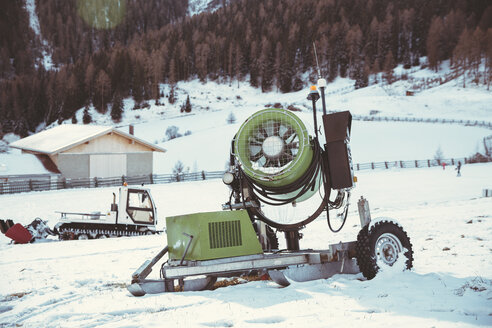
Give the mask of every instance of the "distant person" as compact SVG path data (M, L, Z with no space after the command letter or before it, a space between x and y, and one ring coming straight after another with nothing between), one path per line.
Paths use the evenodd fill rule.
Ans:
M461 175L460 171L461 169L461 161L458 161L457 168L456 166L457 173L457 177L460 177Z
M445 162L442 162L442 166L443 170L445 170L446 164Z

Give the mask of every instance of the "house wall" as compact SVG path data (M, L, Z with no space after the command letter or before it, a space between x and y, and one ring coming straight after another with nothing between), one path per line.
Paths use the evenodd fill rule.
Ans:
M99 177L103 178L114 177L120 176L127 175L127 154L121 153L116 153L112 154L90 154L90 169L89 171L90 177Z
M150 151L150 148L121 136L114 133L109 133L67 150L62 153L124 153L131 152Z
M85 178L89 177L90 165L90 154L77 154L63 153L58 155L56 163L61 174L66 178Z
M148 152L124 153L75 154L71 153L62 153L57 156L57 165L62 175L66 178L72 178L103 177L131 176L148 175L153 173L153 153L149 151Z
M55 163L62 175L66 178L110 177L148 175L153 173L153 151L147 146L140 144L114 133L109 133L55 155L49 157Z
M127 175L129 176L148 175L153 173L153 152L143 152L139 153L127 153Z

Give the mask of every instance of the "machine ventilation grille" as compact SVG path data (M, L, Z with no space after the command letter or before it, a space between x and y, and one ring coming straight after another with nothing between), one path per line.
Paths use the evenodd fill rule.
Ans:
M242 245L241 231L240 220L234 220L236 221L213 222L208 223L209 233L210 248L212 249L229 247L240 246Z

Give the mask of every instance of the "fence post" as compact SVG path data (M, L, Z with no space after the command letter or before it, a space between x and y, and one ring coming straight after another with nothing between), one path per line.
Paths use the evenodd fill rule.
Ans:
M360 169L360 166L358 162L357 164L357 171L361 170Z
M151 172L149 176L150 178L150 184L154 184L153 174Z
M96 189L98 186L98 181L97 177L94 177L94 185Z
M415 160L415 167L418 168L418 162L419 161Z
M202 170L202 180L205 180L206 178L205 172L206 171Z
M454 159L452 157L451 161L452 165L456 164L454 163Z
M404 168L403 163L404 162L400 160L400 168Z
M122 175L122 186L125 182L125 177L126 176Z
M32 179L29 179L29 188L31 192L33 190L33 186Z
M428 161L428 167L432 166L430 164L430 160L428 158L427 163Z
M387 170L388 168L388 164L385 160L385 166Z
M374 162L371 162L371 167L374 171Z

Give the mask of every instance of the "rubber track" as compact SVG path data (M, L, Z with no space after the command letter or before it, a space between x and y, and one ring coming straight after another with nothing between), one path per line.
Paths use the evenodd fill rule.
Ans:
M100 224L73 223L65 223L58 228L60 239L67 239L63 237L68 235L66 234L73 234L75 240L79 234L87 234L91 238L97 238L98 235L105 235L108 237L112 237L135 236L147 235L149 231L155 233L154 231L147 229L142 231L138 229L145 228L145 226L129 225Z

